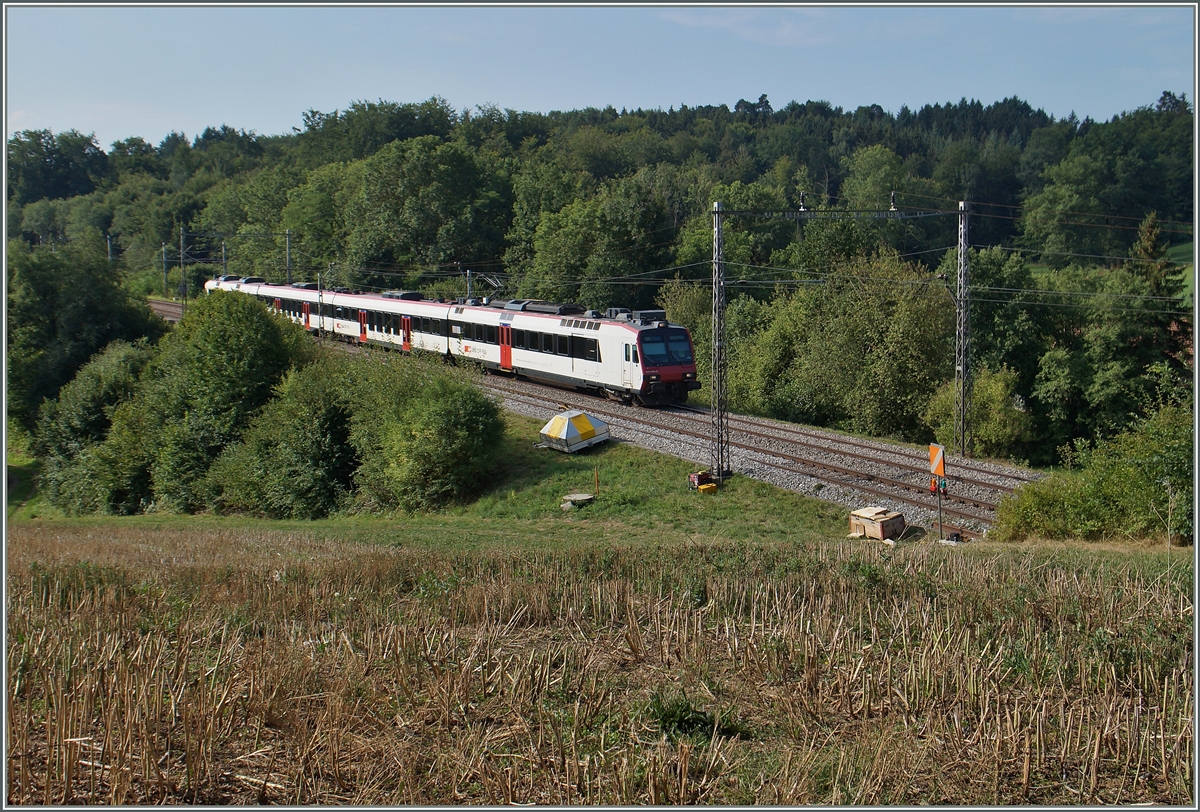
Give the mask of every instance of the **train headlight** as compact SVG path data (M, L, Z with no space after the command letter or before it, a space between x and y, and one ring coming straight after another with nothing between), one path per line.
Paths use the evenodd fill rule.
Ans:
M690 380L695 379L697 373L693 372L687 372L683 374L683 380Z
M650 382L655 382L660 380L660 374L646 374L646 380Z

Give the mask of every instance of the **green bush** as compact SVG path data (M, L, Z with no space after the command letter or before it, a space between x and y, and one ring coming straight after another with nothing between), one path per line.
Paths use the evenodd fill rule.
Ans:
M83 366L73 380L61 388L58 399L42 402L33 451L44 463L39 486L51 504L60 505L61 484L78 458L86 449L103 441L108 434L113 411L120 403L129 400L135 392L142 371L152 356L152 350L144 340L134 344L116 340Z
M162 339L140 376L135 394L112 410L110 431L100 444L86 448L59 484L61 508L70 513L135 513L147 510L194 511L207 506L204 480L209 468L225 447L239 439L254 414L269 400L277 383L288 370L313 359L317 350L301 328L269 312L262 304L247 296L217 293L195 301L174 330Z
M58 397L58 392L92 356L114 340L135 341L145 336L154 341L165 331L165 324L142 303L132 300L121 287L104 251L103 238L93 233L94 239L80 239L65 246L32 248L16 240L9 243L7 252L6 345L8 414L29 430L34 428L42 401Z
M993 537L1020 541L1029 537L1098 539L1116 537L1144 538L1169 532L1172 537L1190 538L1193 531L1193 429L1191 408L1170 404L1157 410L1129 430L1093 448L1080 442L1066 456L1077 469L1056 472L1041 481L1027 484L999 505Z
M1023 452L1032 435L1032 421L1016 393L1017 372L1004 367L997 373L983 367L974 378L968 412L970 453L976 457L1011 458ZM930 400L922 416L923 422L933 433L938 442L957 451L956 439L955 381L949 381L942 385Z
M497 405L479 390L466 384L442 378L431 381L410 404L404 420L389 433L384 449L392 453L388 474L399 505L407 510L430 509L477 494L486 483L486 475L492 467L503 425Z
M148 424L145 413L131 401L117 405L113 412L111 428L103 443L85 448L63 473L58 486L58 507L68 514L79 515L98 513L125 515L140 513L154 506L154 498L150 473L151 458L148 439L152 437L152 427Z
M206 475L209 503L216 510L254 513L273 518L297 518L310 519L322 517L345 507L352 489L352 476L358 465L357 455L349 440L350 422L346 369L349 359L339 356L325 358L288 374L279 387L275 399L268 403L253 421L240 443L227 447Z
M367 509L403 509L409 511L431 509L478 493L484 486L504 429L497 404L455 373L425 358L369 358L357 365L353 394L351 439L363 463L355 475L360 505Z

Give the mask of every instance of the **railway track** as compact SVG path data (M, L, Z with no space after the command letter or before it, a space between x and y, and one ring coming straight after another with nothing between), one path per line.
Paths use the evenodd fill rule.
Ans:
M184 308L182 303L153 299L148 299L147 303L151 310L168 322L178 322L182 317Z
M866 496L881 506L905 512L910 524L937 525L936 497L928 493L928 461L913 450L837 436L763 420L738 416L731 419L731 454L735 471L835 502L854 504ZM508 409L544 418L564 407L581 408L607 421L613 436L703 464L709 459L708 411L689 407L660 410L636 409L567 390L550 389L527 382L490 376L482 386L503 398ZM957 492L943 498L943 516L956 523L943 525L944 533L957 532L966 537L979 537L992 524L998 499L1031 478L1026 473L993 465L962 465L969 474L953 480Z
M730 426L744 426L747 432L758 435L765 431L767 436L776 435L800 444L819 448L837 447L844 456L871 460L883 455L896 460L895 465L927 476L928 458L924 451L879 441L865 441L836 434L832 432L809 429L764 418L729 415ZM969 460L965 458L947 456L947 464L952 466L959 481L990 487L1010 493L1017 487L1038 478L1012 467ZM678 406L673 408L682 412L703 415L706 421L711 420L710 410L702 407Z

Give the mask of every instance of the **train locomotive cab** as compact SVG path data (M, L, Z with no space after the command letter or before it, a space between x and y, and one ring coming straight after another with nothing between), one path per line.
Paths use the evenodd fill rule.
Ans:
M637 342L642 370L642 387L636 398L645 405L683 404L686 400L689 392L701 388L697 377L693 349L688 330L677 326L662 326L639 331Z

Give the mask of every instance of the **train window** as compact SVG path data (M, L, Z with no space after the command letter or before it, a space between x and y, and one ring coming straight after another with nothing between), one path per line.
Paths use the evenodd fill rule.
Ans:
M570 336L556 336L557 342L557 355L570 356Z
M514 330L512 332L512 344L513 348L523 349L525 346L525 331L521 330Z
M571 338L571 357L592 361L599 361L598 343L596 339L576 336Z
M489 325L486 327L487 333L487 342L493 344L498 344L497 327L493 325Z
M554 336L549 334L540 334L541 350L544 353L554 353Z
M632 363L639 363L639 354L637 346L633 344L632 349Z
M628 362L631 360L630 349L630 345L625 343L624 347L624 351L625 361Z
M459 323L450 322L450 330L451 334L459 337L460 338L464 337L463 325Z

